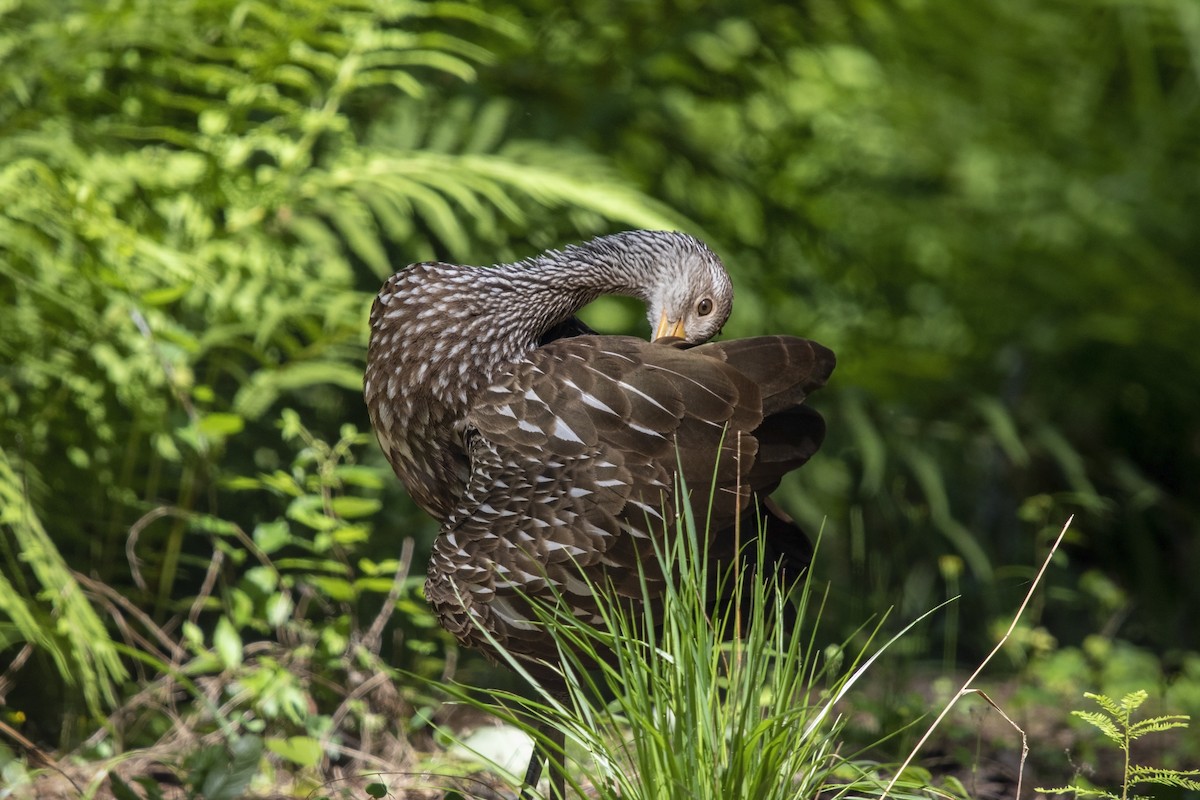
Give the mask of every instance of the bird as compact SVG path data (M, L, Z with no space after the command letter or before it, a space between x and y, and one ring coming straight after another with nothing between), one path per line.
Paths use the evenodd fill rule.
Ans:
M766 562L786 576L807 568L812 546L803 532L768 496L786 473L802 465L818 450L825 436L824 419L804 402L809 393L824 386L837 363L832 350L804 338L775 335L712 342L732 313L733 286L721 259L699 239L684 232L635 230L611 234L518 261L485 267L426 261L408 266L387 280L372 305L363 395L380 447L414 502L439 522L424 591L442 626L465 646L481 649L493 659L516 658L538 681L560 681L557 644L537 619L531 602L556 603L587 624L601 623L600 603L661 592L669 577L656 568L655 548L690 503L709 524L709 550L734 558L740 530L755 531ZM601 295L626 295L644 301L652 338L598 334L578 319L576 312ZM542 761L535 751L525 784L537 783ZM690 489L687 498L676 497L680 481ZM561 774L551 789L562 797Z

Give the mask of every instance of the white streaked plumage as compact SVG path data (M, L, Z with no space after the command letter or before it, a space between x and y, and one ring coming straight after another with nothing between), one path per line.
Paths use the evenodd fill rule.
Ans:
M432 553L426 592L443 625L465 644L487 648L490 641L524 659L552 658L556 649L532 619L523 593L550 599L549 586L569 593L569 606L585 619L598 619L595 586L630 597L667 579L651 570L640 578L637 565L653 557L653 543L681 514L671 491L681 464L695 503L715 503L708 515L718 527L731 525L786 471L802 463L819 445L824 429L817 415L796 412L808 391L821 385L833 367L832 353L806 340L772 337L685 350L629 338L593 335L573 316L582 306L604 293L643 299L651 329L696 344L716 335L732 308L732 288L720 260L695 237L673 232L631 231L513 263L487 267L416 263L387 280L373 307L364 395L382 448L415 501L443 524ZM772 456L780 466L756 467L757 429L769 413L789 413Z

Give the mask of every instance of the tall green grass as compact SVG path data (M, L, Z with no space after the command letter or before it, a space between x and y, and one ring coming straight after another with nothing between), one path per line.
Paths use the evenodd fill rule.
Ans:
M749 556L739 568L709 562L701 525L689 514L655 551L665 573L675 576L660 599L653 596L642 569L642 597L632 603L618 600L601 585L592 586L601 600L602 625L587 625L563 610L563 604L534 604L558 644L559 671L566 689L538 681L518 658L505 659L535 687L533 698L499 691L490 705L461 690L454 694L528 729L557 766L565 763L571 792L587 797L657 800L727 799L800 800L824 791L879 794L883 789L873 769L850 763L842 749L842 698L890 642L874 647L877 625L853 651L846 642L824 643L818 626L825 597L810 575L797 585L782 585L758 557ZM565 732L565 753L548 731ZM914 787L902 785L899 797Z

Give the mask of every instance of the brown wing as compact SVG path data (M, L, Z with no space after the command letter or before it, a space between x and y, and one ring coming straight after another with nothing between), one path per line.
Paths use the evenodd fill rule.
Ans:
M490 630L504 648L519 655L553 657L553 646L531 622L521 595L561 596L576 616L596 620L596 600L580 569L597 585L611 585L618 594L639 594L637 564L647 566L652 589L662 578L653 571L652 538L675 524L674 487L677 475L683 475L699 520L710 519L710 530L721 531L750 505L754 492L772 489L782 474L804 462L821 443L809 425L798 440L783 430L808 391L823 384L833 366L832 353L808 341L789 337L764 337L682 350L627 337L589 336L558 340L532 352L503 379L482 392L468 418L467 448L471 456L471 476L461 505L446 522L435 546L427 592L444 625L467 645L486 646L481 629ZM771 432L772 441L760 441L759 430Z

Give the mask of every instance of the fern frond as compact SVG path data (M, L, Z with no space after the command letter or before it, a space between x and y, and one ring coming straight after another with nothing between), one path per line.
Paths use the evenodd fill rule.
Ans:
M380 153L361 163L342 164L326 172L316 170L307 174L301 193L312 200L312 212L336 217L335 226L349 241L370 240L374 231L373 221L363 218L358 210L350 221L347 209L373 209L383 234L396 241L411 232L411 215L421 219L452 258L467 258L475 234L495 229L497 216L518 224L531 216L525 207L562 208L590 211L606 219L622 222L634 227L685 228L686 221L614 178L593 160L557 152L536 155L508 148L500 154L471 153L465 154L418 151ZM391 264L362 247L357 253L382 277L403 264ZM355 222L362 230L352 232L350 223ZM471 220L472 229L467 228L462 220Z
M1034 790L1040 793L1051 795L1072 795L1079 798L1103 798L1106 800L1122 800L1115 794L1095 787L1075 786L1064 786L1053 788L1036 787Z
M1145 783L1164 786L1169 786L1189 790L1200 790L1200 770L1183 771L1135 765L1129 768L1129 779L1131 783Z
M1159 717L1149 718L1129 725L1128 734L1130 739L1136 739L1150 733L1189 727L1190 716L1186 715L1164 715Z
M1128 721L1133 712L1143 704L1148 698L1148 692L1144 690L1136 690L1125 695L1121 700L1119 705L1122 713L1121 719Z
M1122 731L1114 720L1107 715L1099 712L1093 712L1076 710L1071 712L1072 715L1081 719L1095 727L1108 738L1124 747L1124 739Z
M0 448L0 533L12 536L22 559L42 587L54 589L44 594L45 612L36 610L20 596L9 580L0 575L0 607L24 638L48 654L57 664L61 674L74 682L81 690L90 711L99 717L103 704L114 705L116 685L128 676L102 620L92 607L29 503L20 477L4 450Z
M1084 692L1084 697L1093 701L1115 719L1128 719L1119 705L1111 698L1103 694L1098 693Z

